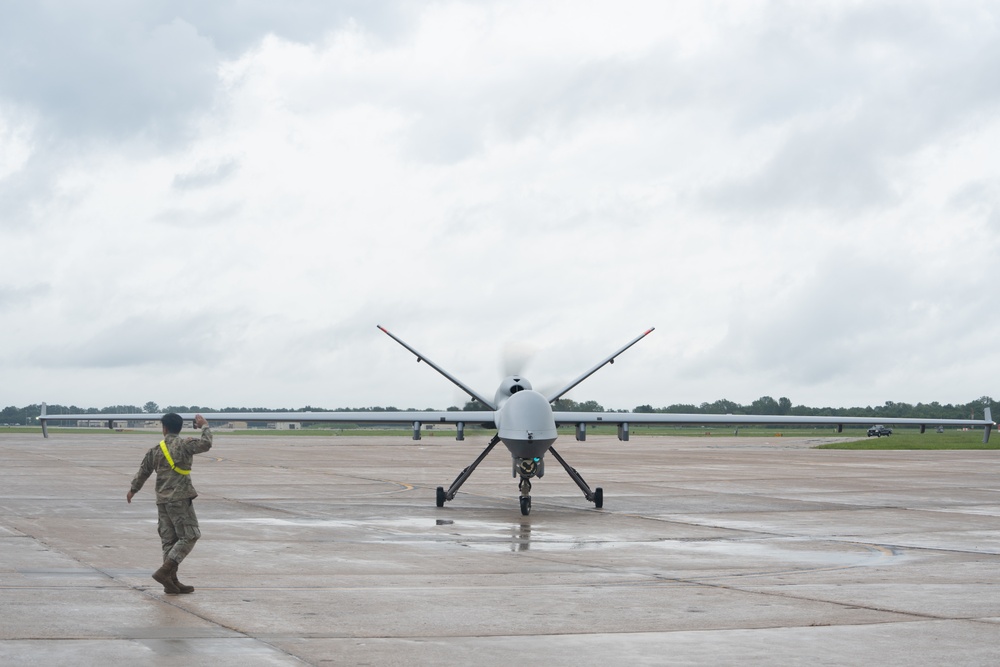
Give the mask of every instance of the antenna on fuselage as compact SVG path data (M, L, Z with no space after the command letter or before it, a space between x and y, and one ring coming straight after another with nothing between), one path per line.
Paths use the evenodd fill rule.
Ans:
M496 411L496 407L493 402L486 399L460 381L437 365L435 363L380 325L376 327L390 337L417 357L418 362L423 361L450 381L461 389L471 397L485 406L490 410Z
M637 337L590 369L565 387L547 398L548 402L551 403L557 400L595 372L608 363L614 363L615 358L650 333L656 329L651 328Z

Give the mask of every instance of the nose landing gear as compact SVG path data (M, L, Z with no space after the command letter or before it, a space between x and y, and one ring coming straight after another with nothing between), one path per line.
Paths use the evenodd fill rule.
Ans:
M521 514L525 516L529 515L531 507L531 500L530 495L531 483L528 477L522 477L519 485L519 489L521 493L520 500L520 506Z
M513 462L513 476L520 477L519 487L520 493L520 506L521 514L525 516L529 515L531 507L531 500L530 496L531 484L531 478L536 477L541 478L544 474L544 463L543 459L539 457L533 458L524 458L514 457Z

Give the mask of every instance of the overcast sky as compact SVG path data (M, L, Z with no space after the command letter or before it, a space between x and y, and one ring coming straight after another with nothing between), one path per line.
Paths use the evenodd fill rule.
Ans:
M375 328L380 323L483 394L492 396L508 358L530 356L523 374L542 389L560 387L651 326L656 331L569 395L613 408L788 396L796 405L875 406L886 401L963 403L997 391L1000 329L1000 6L995 2L680 2L648 1L372 2L106 1L0 2L0 404L59 403L84 407L123 404L289 407L445 407L465 402L461 392Z

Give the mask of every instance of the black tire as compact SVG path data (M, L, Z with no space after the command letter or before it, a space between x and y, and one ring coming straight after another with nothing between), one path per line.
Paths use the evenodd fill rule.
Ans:
M603 490L600 486L594 489L594 496L593 501L595 505L595 508L600 509L603 507Z
M440 508L444 506L446 500L446 496L445 491L442 487L437 487L436 494L436 505Z
M525 516L530 514L531 505L531 501L530 497L520 497L520 506L521 514Z

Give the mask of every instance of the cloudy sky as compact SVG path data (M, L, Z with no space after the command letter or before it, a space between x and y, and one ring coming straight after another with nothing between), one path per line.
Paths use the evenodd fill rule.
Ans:
M786 396L795 404L845 406L906 402L965 402L994 393L1000 362L1000 270L1000 6L995 2L701 2L627 1L377 2L3 1L0 14L0 404L58 403L100 407L115 404L299 407L445 407L464 402L463 394L375 328L379 323L489 397L506 365L519 356L536 388L560 387L650 326L656 331L569 395L612 408Z

